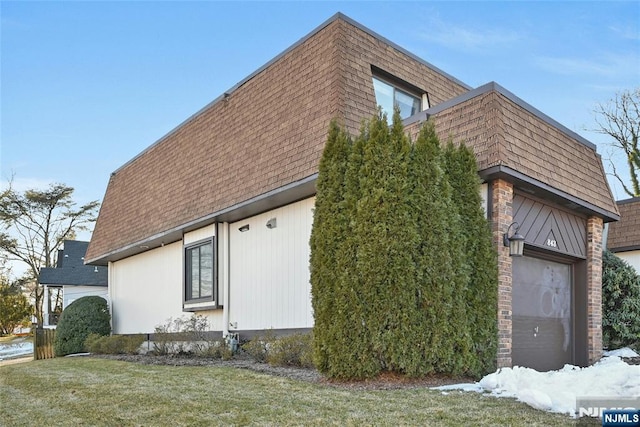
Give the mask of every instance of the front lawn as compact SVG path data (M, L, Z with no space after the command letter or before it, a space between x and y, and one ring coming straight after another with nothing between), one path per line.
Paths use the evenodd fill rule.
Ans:
M101 359L77 357L43 360L0 367L0 424L10 426L54 425L59 426L135 426L288 425L440 425L455 426L468 425L559 426L576 424L569 417L541 412L510 399L499 399L474 393L452 392L446 395L426 389L374 390L358 390L286 379L241 369L224 367L156 366Z

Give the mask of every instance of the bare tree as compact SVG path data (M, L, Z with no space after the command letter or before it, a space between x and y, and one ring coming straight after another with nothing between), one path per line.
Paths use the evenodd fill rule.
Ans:
M78 231L88 230L88 225L96 220L98 201L92 201L76 209L72 196L74 189L62 184L51 184L47 190L27 190L22 194L14 190L10 179L8 189L0 192L0 253L10 261L17 261L25 263L29 269L24 280L32 283L35 303L35 314L38 324L42 324L43 317L42 308L44 297L44 288L38 284L38 278L41 267L53 267L56 253L65 239L73 239Z
M640 88L623 91L616 94L615 98L611 100L605 105L599 104L595 110L598 127L595 131L612 137L611 146L624 154L630 178L630 184L626 183L616 168L614 162L611 162L614 177L620 182L624 191L631 197L640 197L640 149L639 145L640 127Z

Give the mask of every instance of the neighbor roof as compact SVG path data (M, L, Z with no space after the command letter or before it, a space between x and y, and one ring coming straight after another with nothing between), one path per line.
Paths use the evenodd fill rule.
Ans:
M38 283L48 285L71 285L94 286L107 286L107 280L108 270L103 267L96 267L83 264L89 243L84 241L65 240L63 249L59 250L57 264L55 268L41 268Z
M640 250L640 197L636 197L617 202L620 213L620 221L616 223L610 224L607 239L607 246L610 251L615 252L621 252L633 250Z

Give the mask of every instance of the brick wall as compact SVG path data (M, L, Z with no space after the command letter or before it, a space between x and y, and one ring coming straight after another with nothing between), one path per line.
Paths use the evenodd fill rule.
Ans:
M596 217L590 217L587 222L587 329L588 363L591 364L599 360L602 356L602 255L603 219Z
M492 194L492 222L493 242L498 254L498 267L499 271L498 282L498 344L497 367L510 367L512 363L512 261L509 255L509 248L503 245L503 235L512 222L513 185L506 181L499 179L491 182Z

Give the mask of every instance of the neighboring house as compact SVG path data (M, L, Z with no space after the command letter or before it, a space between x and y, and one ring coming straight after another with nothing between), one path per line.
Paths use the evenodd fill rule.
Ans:
M58 250L56 268L40 268L39 283L44 286L43 322L45 327L55 327L63 310L75 300L83 296L96 295L108 299L108 269L105 267L85 265L85 255L90 242L68 240L64 240L63 249Z
M616 202L620 212L620 221L609 225L608 229L607 244L608 249L620 258L624 260L636 269L640 275L640 197L636 197Z
M309 278L309 244L318 166L332 118L338 117L351 134L358 134L361 120L372 116L380 104L388 111L398 102L409 133L414 135L423 121L433 119L442 140L465 141L477 155L484 199L499 260L499 335L498 366L524 365L540 369L560 368L567 362L585 366L601 358L601 264L603 224L620 218L594 145L493 82L474 89L343 15L337 14L191 117L112 174L86 257L89 264L109 267L109 287L114 333L148 333L171 317L195 312L207 317L213 330L225 335L234 331L245 337L271 328L284 332L313 328ZM517 230L525 237L525 257L510 257L502 236Z

